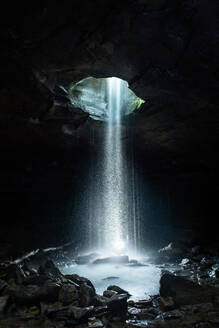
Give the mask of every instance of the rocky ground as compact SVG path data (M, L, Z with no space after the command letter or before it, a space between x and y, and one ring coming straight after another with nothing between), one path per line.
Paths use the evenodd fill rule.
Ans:
M219 327L219 258L215 249L207 252L199 247L194 247L186 251L175 247L171 244L158 252L157 256L153 259L162 270L159 295L153 295L148 299L137 301L129 300L130 294L118 286L112 285L101 295L97 294L91 281L75 274L63 275L54 263L53 259L60 263L65 260L71 262L70 258L67 259L67 248L44 250L39 250L14 261L3 261L0 266L0 328L33 327L91 327L95 328L108 327L154 327L174 328L187 327L202 328ZM80 258L75 261L90 261L92 257ZM120 258L123 262L125 257ZM184 259L183 255L188 255Z

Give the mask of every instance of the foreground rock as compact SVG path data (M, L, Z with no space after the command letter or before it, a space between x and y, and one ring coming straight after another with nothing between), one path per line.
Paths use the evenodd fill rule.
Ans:
M120 264L129 263L129 257L125 255L123 256L115 256L103 258L97 259L92 263L94 264Z
M0 328L28 328L32 327L43 328L62 328L66 327L91 328L121 328L125 327L172 328L219 328L219 291L217 287L217 258L206 258L199 262L189 258L179 262L178 266L169 264L168 266L175 274L163 270L160 282L160 295L155 295L143 300L128 300L130 296L129 292L116 285L110 285L101 296L97 294L92 282L88 279L75 274L63 275L51 259L47 258L45 254L41 252L16 264L0 266ZM195 275L203 278L194 280ZM187 279L178 275L186 275ZM189 272L188 277L185 273Z
M181 277L174 276L173 274L168 273L164 273L161 278L160 283L160 295L165 298L172 297L173 300L176 306L191 304L203 303L210 302L214 301L219 294L219 290L213 287L209 286L201 286Z

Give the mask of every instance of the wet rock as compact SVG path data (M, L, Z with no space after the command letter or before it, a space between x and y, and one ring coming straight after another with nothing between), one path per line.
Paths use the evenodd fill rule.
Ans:
M94 259L98 257L98 254L96 253L92 253L87 255L82 256L78 256L75 261L76 263L80 265L85 264L87 264L94 260Z
M7 285L7 283L3 280L0 279L0 295L1 293Z
M86 282L80 285L80 305L83 307L85 307L93 304L93 300L95 295L95 290L92 286L88 285Z
M113 290L106 290L103 292L103 296L109 298L113 296L118 294L119 293Z
M108 299L107 297L96 294L93 299L93 305L98 306L105 306L107 304L108 300Z
M75 323L82 321L87 321L89 317L91 317L93 316L94 306L82 308L73 306L64 306L62 307L57 307L52 309L48 309L45 313L48 317L53 319L54 320L61 320L74 319L75 321Z
M125 327L134 328L157 328L164 327L164 324L163 326L158 324L157 322L155 323L142 320L138 320L134 319L135 320L131 319L133 320L126 320L126 322Z
M108 299L107 304L108 309L109 311L118 315L124 315L127 311L127 294L122 294L118 295L115 295Z
M182 258L183 254L185 253L185 249L182 246L180 247L171 242L166 246L163 248L159 250L158 249L159 257L158 255L158 260L165 261L174 261L178 259Z
M18 284L22 284L26 276L24 272L19 265L15 264L12 264L4 268L1 268L0 271L0 278L7 281L13 281Z
M102 306L98 306L94 308L94 315L97 316L102 316L108 312L108 309L106 305Z
M59 293L59 300L64 306L67 305L73 304L74 305L79 305L79 293L77 288L73 285L63 285L60 290Z
M59 295L60 285L57 284L53 282L47 282L41 287L35 285L21 286L17 286L8 288L7 292L12 298L15 303L20 304L26 304L31 305L31 304L35 305L37 303L45 301L50 302L56 302L58 299Z
M60 271L55 265L52 260L48 260L43 264L41 264L38 270L38 273L41 275L45 275L49 277L57 277L55 278L62 276L62 275Z
M192 247L191 252L193 255L197 255L200 254L201 248L199 245L195 245L197 246Z
M104 326L101 320L96 318L97 317L91 317L93 318L89 318L88 321L88 327L91 328L100 328L104 327Z
M128 309L128 314L135 317L140 320L153 320L156 316L157 315L153 313L149 310L151 309L141 309L133 307Z
M190 264L191 263L190 259L186 258L184 258L184 260L183 258L180 264L180 265L184 266Z
M165 273L161 276L160 283L160 293L161 297L172 297L174 302L176 306L181 305L201 303L211 302L218 293L217 289L210 286L200 286L184 278L175 276L169 273Z
M164 320L168 320L179 319L183 317L184 315L184 313L182 311L178 310L175 310L171 311L165 312L160 315L157 316L157 320L159 318L163 318Z
M158 300L160 309L164 311L168 311L174 309L175 305L172 297L168 297L164 298L163 297L159 297Z
M144 308L150 306L152 306L153 300L151 297L150 299L144 300L140 300L136 302L133 303L134 306L138 308Z
M77 285L80 286L85 283L93 289L93 290L95 294L95 289L93 285L90 280L84 277L80 277L80 276L76 274L73 274L69 275L65 275L65 278L69 279L71 281Z
M200 303L202 304L187 305L181 306L180 309L181 310L187 313L188 314L198 313L200 312L205 313L213 310L214 307L212 303Z
M214 324L219 326L219 312L208 312L207 314L207 318L210 323Z
M33 285L42 286L47 280L48 282L48 276L44 274L38 275L40 274L34 273L36 274L26 277L24 281L23 280L23 285Z
M99 259L97 259L92 263L95 264L108 264L106 263L121 264L128 263L129 261L129 257L124 255L125 256L115 256L103 258Z
M219 264L216 264L212 266L210 271L209 272L209 276L215 278L219 278Z
M103 280L112 280L119 279L119 277L114 276L110 276L102 279Z
M114 291L118 293L119 294L126 294L127 296L131 296L128 291L127 291L123 289L118 286L114 285L109 285L111 286L108 286L107 290L110 291Z
M1 296L0 299L0 314L3 314L7 306L9 300L9 296L7 295L3 296Z

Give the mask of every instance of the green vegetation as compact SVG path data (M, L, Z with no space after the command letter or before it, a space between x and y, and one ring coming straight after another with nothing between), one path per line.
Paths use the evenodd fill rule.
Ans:
M135 109L139 109L142 104L142 103L146 102L140 98L138 98L132 103L131 108L131 112L135 110Z

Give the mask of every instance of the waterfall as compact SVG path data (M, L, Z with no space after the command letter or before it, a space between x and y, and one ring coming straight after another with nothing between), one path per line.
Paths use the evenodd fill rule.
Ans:
M103 234L104 244L111 249L115 251L122 251L125 245L128 234L127 214L127 206L125 188L124 182L125 178L125 161L122 142L121 125L122 94L123 86L120 79L116 78L109 78L107 82L108 110L108 119L105 133L104 148L103 186L104 197L103 210L103 217L104 225Z
M93 155L89 164L89 176L88 183L85 195L87 206L80 205L78 212L81 218L76 229L81 234L81 245L86 243L90 250L98 250L103 252L116 254L129 253L138 249L141 241L141 232L142 228L140 198L140 188L134 155L134 145L129 128L123 121L124 116L127 111L127 99L130 99L130 90L127 86L127 82L114 77L103 79L100 84L101 88L101 101L105 101L105 108L102 102L101 109L106 118L102 124L99 137L95 138L94 130L90 128L90 141L93 145L97 139L98 143L98 155ZM90 93L86 92L84 97L89 105L89 109L95 118L95 110ZM127 142L123 142L126 137Z

